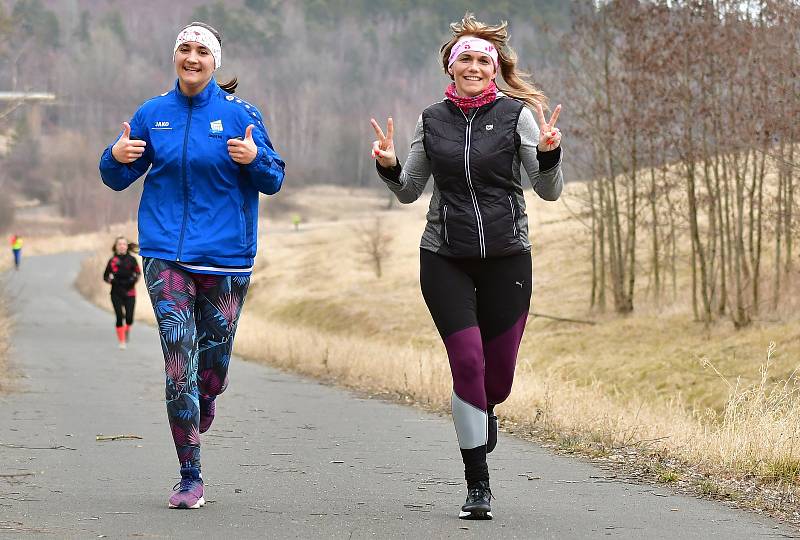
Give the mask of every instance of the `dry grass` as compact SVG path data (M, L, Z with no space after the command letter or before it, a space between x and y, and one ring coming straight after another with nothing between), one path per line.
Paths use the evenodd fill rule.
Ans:
M10 359L11 339L14 323L8 303L9 293L0 283L0 395L6 394L17 388L15 382L19 375ZM12 271L13 263L13 258L9 246L5 257L0 257L0 275L8 271Z
M9 356L10 342L12 323L7 307L7 302L4 296L4 291L0 290L0 394L4 394L10 392L13 387L13 381L15 377L15 373L11 368ZM2 272L3 268L0 268L0 272Z
M359 188L348 188L326 185L307 187L297 187L287 184L277 195L262 199L262 215L273 221L290 223L295 216L300 219L301 227L345 220L350 220L372 215L376 211L385 210L393 199L388 191L384 192ZM399 204L395 200L391 203L395 208Z
M659 308L642 301L647 283L643 283L635 316L623 318L588 311L588 250L584 233L562 203L546 203L528 195L534 256L534 311L558 316L594 320L595 326L531 319L520 352L514 389L509 400L498 408L503 419L519 431L533 430L552 436L571 448L591 448L601 453L622 447L636 447L715 474L757 478L763 482L795 485L800 467L800 449L793 441L800 428L800 397L794 372L800 353L800 328L796 318L775 322L761 322L737 333L727 321L707 327L693 322L685 300ZM423 302L418 283L418 246L427 206L426 200L399 209L348 215L294 232L289 217L263 223L260 252L236 342L236 352L246 358L373 392L387 393L439 410L448 409L451 381L445 352ZM369 260L358 254L357 224L373 221L377 214L395 239L381 278L376 277ZM108 308L107 289L99 278L109 252L104 243L100 252L86 263L78 283L87 295ZM302 201L319 197L318 205L347 209L341 198L381 201L381 195L324 188L303 192ZM153 321L144 290L140 291L137 319ZM662 483L676 482L681 474L666 469L654 472ZM581 186L569 186L564 201L573 207Z
M545 203L528 196L534 252L534 311L548 314L597 321L595 326L555 322L543 318L531 319L521 351L514 392L499 411L508 420L572 438L580 444L614 447L648 441L648 448L711 469L776 478L775 469L788 470L800 454L781 433L790 433L777 421L792 422L785 405L798 400L776 381L790 377L800 355L800 329L794 320L760 323L737 333L727 321L708 327L693 322L685 298L659 309L642 301L647 283L640 283L639 308L634 317L592 314L588 309L588 248L582 228L561 203ZM263 244L237 343L238 351L247 357L315 376L329 377L352 386L397 394L434 407L447 408L451 385L445 352L422 300L418 284L418 246L427 200L381 215L396 238L382 279L375 278L366 260L357 257L357 237L351 226L333 224L296 234L276 223ZM776 343L763 379L759 370L770 342ZM564 198L573 207L579 186L570 186Z
M6 291L0 286L0 395L8 393L13 386L12 383L14 376L11 368L9 354L10 346L11 326L12 322L7 307L7 298ZM13 264L12 259L12 255L9 248L4 257L0 257L0 275L9 270Z

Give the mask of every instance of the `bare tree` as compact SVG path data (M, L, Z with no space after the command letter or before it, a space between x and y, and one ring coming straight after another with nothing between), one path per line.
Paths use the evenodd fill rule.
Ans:
M368 261L373 267L376 277L381 278L383 263L391 253L391 244L394 237L385 230L385 225L381 216L377 216L369 223L363 223L357 226L355 230L358 240L358 251L366 256Z
M717 317L728 316L738 329L747 326L767 303L775 310L792 274L792 247L798 237L794 179L800 82L797 75L799 4L791 0L741 2L734 0L612 0L607 2L581 4L576 13L569 60L571 97L577 123L576 135L590 148L594 160L584 171L592 180L586 203L591 221L592 307L599 305L605 287L613 294L615 310L623 314L632 310L637 272L648 276L647 290L658 303L665 282L663 264L671 266L673 300L677 297L677 266L684 255L679 248L685 224L688 231L692 306L696 319L709 324ZM772 296L765 305L762 290L772 263ZM621 143L610 148L600 134L612 132ZM637 256L637 243L650 252L648 257ZM775 182L769 179L772 170L777 171ZM609 279L601 277L607 267Z

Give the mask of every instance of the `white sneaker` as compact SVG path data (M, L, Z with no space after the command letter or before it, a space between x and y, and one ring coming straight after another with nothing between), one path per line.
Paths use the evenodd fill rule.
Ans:
M126 343L124 342L119 342L118 348L122 350L126 349Z

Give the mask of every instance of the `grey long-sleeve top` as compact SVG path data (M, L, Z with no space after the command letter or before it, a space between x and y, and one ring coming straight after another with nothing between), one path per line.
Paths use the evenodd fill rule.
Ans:
M563 175L561 169L562 151L560 147L548 152L538 152L539 130L532 111L527 107L523 107L517 125L517 132L520 138L520 145L513 162L512 169L515 182L522 186L521 175L521 167L523 167L535 192L544 200L553 201L557 200L563 190ZM424 148L424 134L422 117L420 114L411 142L409 154L402 167L386 168L377 165L379 175L401 203L407 204L416 201L422 194L431 176L431 165ZM421 241L420 247L435 252L441 247L441 225L439 215L440 195L435 183L427 215L427 223ZM528 222L524 197L515 193L517 205L520 210L520 238L525 249L529 251L531 246L528 235Z

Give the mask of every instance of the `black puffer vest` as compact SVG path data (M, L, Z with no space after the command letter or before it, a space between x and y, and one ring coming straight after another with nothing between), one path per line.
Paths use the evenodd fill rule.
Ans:
M522 185L514 178L512 166L520 143L516 130L523 103L507 97L498 97L494 102L472 110L468 116L449 100L432 105L423 112L424 147L431 164L433 177L441 197L439 212L442 235L442 248L437 252L445 256L483 258L513 255L524 252L525 248L519 237L519 210L514 193L522 196Z

